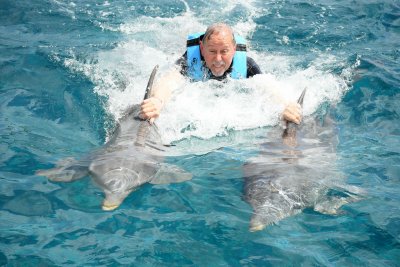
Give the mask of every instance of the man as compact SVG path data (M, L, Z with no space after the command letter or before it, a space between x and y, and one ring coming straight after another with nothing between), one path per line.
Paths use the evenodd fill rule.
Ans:
M145 119L150 119L151 122L160 115L161 110L165 102L169 100L172 91L176 85L183 81L185 75L194 81L201 81L209 79L223 80L229 76L235 79L248 78L261 73L260 69L253 59L246 56L245 51L244 40L234 34L231 28L227 25L223 23L217 23L208 27L204 35L198 34L189 37L187 52L176 62L180 69L175 69L160 79L154 87L154 92L150 98L142 102L141 109L141 117ZM283 119L294 122L298 124L301 122L301 107L296 103L292 103L287 106L281 115Z

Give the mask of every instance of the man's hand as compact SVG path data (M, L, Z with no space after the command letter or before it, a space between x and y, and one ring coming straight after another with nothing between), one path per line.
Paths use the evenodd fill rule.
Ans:
M142 102L141 106L140 117L143 119L150 120L151 123L157 118L159 117L161 110L163 106L163 102L160 98L156 97L150 97Z
M299 103L291 103L289 104L288 104L282 114L282 119L292 122L297 123L295 124L300 124L302 119L302 109Z

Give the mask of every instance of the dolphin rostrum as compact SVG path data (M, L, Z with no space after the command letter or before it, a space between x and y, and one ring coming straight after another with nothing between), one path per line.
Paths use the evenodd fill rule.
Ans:
M312 208L316 211L327 214L337 214L342 205L359 200L364 193L360 188L346 184L343 175L335 165L336 160L335 145L336 136L333 125L327 125L330 121L326 118L322 126L320 121L309 118L299 127L293 123L288 122L283 134L272 133L260 147L259 155L249 160L243 167L244 177L244 199L251 205L253 212L250 222L250 231L256 231L264 229L267 225L277 224L280 220L299 213L306 208ZM303 139L297 140L296 131L301 128ZM302 105L306 89L299 98L298 104ZM283 139L283 145L276 137L280 135Z
M185 181L191 179L191 175L176 166L163 163L168 147L162 144L160 135L156 124L139 118L140 105L134 105L125 111L109 141L101 148L80 160L68 159L58 162L55 168L47 170L39 170L36 174L48 177L50 180L60 182L68 182L76 180L89 175L93 178L94 182L102 188L105 194L105 198L102 204L102 210L113 210L117 208L130 193L143 184L148 183L158 184ZM144 99L147 99L151 94L153 83L158 66L156 66L153 70L148 83Z

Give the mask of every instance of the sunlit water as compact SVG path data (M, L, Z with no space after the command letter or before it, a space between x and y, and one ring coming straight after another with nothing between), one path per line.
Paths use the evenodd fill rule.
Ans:
M220 1L44 1L0 1L0 266L99 266L103 265L166 266L398 266L400 261L400 144L399 107L400 7L398 1L320 1L316 3L297 1L231 1L222 5ZM180 184L154 185L146 184L129 196L119 209L109 213L101 210L102 192L89 178L66 184L50 182L34 173L39 169L51 168L56 161L68 157L81 157L106 142L117 120L129 105L140 103L151 69L158 64L161 76L184 51L186 34L205 30L208 24L217 21L228 21L236 32L247 38L251 56L258 62L264 74L242 81L194 83L186 82L177 88L157 121L164 143L173 145L174 156L166 160L192 173L194 179ZM312 121L328 118L334 121L320 129L335 134L322 142L331 149L327 155L299 146L310 169L308 173L298 173L302 179L308 175L329 179L327 172L366 193L362 200L344 205L338 215L325 215L308 208L302 213L285 219L259 232L248 232L252 209L243 196L244 176L243 165L269 152L268 144L281 141L279 115L286 102L295 101L305 86L304 116ZM318 131L315 138L299 134L307 142L319 143L325 134ZM275 157L263 157L264 163Z

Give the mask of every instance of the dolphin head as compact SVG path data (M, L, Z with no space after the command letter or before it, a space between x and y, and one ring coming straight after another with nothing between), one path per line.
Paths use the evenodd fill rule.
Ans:
M102 205L102 210L113 210L117 208L129 194L133 191L138 187L146 182L142 180L140 174L134 170L122 167L121 167L110 170L101 175L93 177L97 184L99 184L105 192L105 198Z
M254 213L251 218L250 222L249 231L253 232L256 231L262 230L267 227L267 226L276 224L281 220L285 218L301 212L301 209L291 209L285 208L281 209L281 207L276 208L271 206L262 210L258 210L257 213Z
M117 208L129 194L137 188L146 183L149 182L157 171L157 167L158 165L150 161L145 161L149 158L127 157L123 157L119 154L118 157L108 155L108 157L101 155L89 165L89 172L95 183L103 189L105 196L102 207L105 210L112 210Z
M133 190L128 190L123 192L113 193L115 192L106 191L105 189L105 198L103 201L102 205L102 209L105 211L111 211L119 207L120 205L127 196L134 190L132 189Z
M263 207L262 209L258 209L251 217L249 229L251 232L263 230L266 227L270 225L275 224L280 220L282 216L279 215L279 210L278 210L271 206L272 207Z
M255 204L253 207L254 212L250 221L249 231L257 231L261 230L270 225L276 224L283 219L301 212L301 211L304 206L304 204L301 199L299 199L297 195L283 191L282 188L277 187L273 188L264 188L267 194L263 196L266 197Z

